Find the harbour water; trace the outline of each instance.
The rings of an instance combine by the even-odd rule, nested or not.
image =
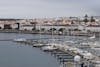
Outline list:
[[[56,59],[49,54],[45,53],[39,49],[38,48],[34,48],[31,46],[23,44],[13,42],[9,41],[0,41],[0,67],[59,67],[59,64]],[[38,35],[36,36],[37,35],[23,34],[14,34],[4,33],[0,33],[0,39],[5,38],[33,38],[38,37]]]

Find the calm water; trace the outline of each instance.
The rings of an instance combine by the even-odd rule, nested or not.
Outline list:
[[[55,58],[49,54],[43,52],[39,49],[38,48],[34,48],[31,46],[23,44],[13,42],[7,41],[0,41],[0,67],[59,67],[59,64]],[[38,37],[38,35],[24,34],[13,34],[7,33],[9,34],[5,33],[0,33],[0,39],[9,38],[34,38]]]

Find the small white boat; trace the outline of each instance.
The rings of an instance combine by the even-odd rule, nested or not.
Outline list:
[[[24,38],[17,38],[19,39],[15,39],[12,41],[19,42],[24,42],[28,40]]]
[[[94,57],[94,55],[92,53],[88,52],[89,53],[84,53],[83,57],[87,59],[93,59]]]
[[[98,42],[95,42],[95,43],[91,45],[91,49],[98,50],[100,50],[100,46]]]
[[[78,49],[74,47],[70,47],[69,50],[72,51],[72,52],[77,50]]]
[[[35,44],[33,44],[33,47],[40,47],[45,46],[45,44],[39,43]]]
[[[85,47],[90,47],[90,44],[92,44],[88,42],[84,42],[82,43],[81,43],[77,46],[78,48]]]
[[[50,51],[58,49],[53,46],[45,46],[41,48],[43,49],[41,50],[46,51]]]
[[[67,51],[71,48],[69,46],[65,46],[63,47],[65,51]]]
[[[97,60],[93,62],[95,65],[95,67],[100,67],[100,61]]]
[[[76,42],[74,41],[67,41],[64,43],[70,43],[74,44]]]
[[[97,37],[94,35],[90,37],[88,38],[90,39],[95,39]]]
[[[50,51],[58,49],[57,46],[57,44],[55,43],[50,43],[45,46],[41,48],[43,49],[41,50],[46,51]]]

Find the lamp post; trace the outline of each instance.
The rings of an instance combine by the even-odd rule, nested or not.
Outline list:
[[[81,57],[79,55],[75,55],[77,56],[74,56],[75,67],[80,67],[80,64],[79,64],[81,60]]]

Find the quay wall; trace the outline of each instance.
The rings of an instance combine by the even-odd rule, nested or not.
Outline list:
[[[0,33],[16,33],[29,34],[43,34],[52,35],[50,34],[57,35],[62,35],[75,36],[90,36],[95,33],[95,35],[100,36],[98,35],[99,33],[100,32],[96,33],[98,32],[88,33],[77,33],[77,34],[74,32],[67,32],[65,33],[61,32],[63,33],[55,32],[54,30],[53,34],[51,31],[43,31],[39,32],[41,31],[36,31],[24,30],[0,30]]]

